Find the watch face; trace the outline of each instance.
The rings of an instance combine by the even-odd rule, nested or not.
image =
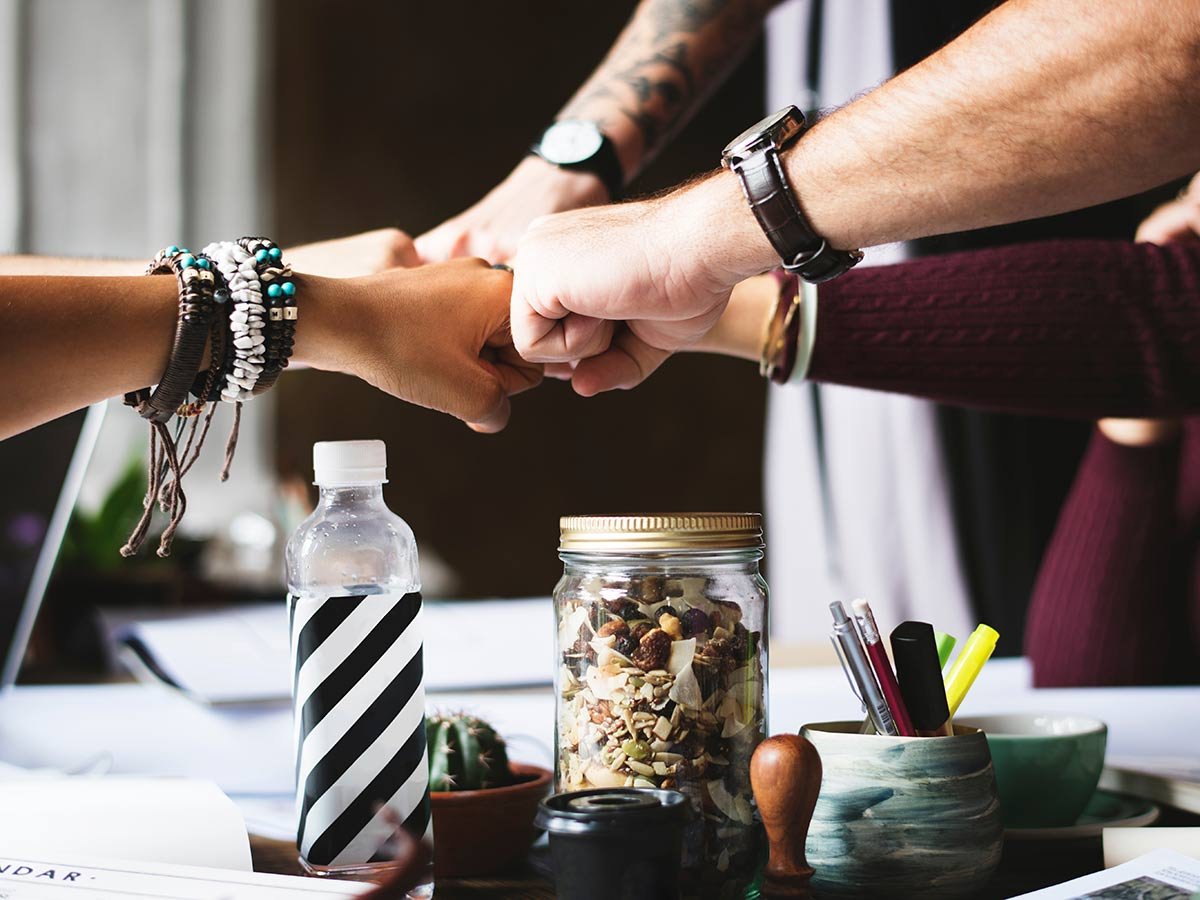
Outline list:
[[[790,106],[765,118],[748,129],[728,144],[723,151],[723,158],[741,158],[761,148],[771,144],[779,148],[784,146],[804,128],[804,117],[795,106]]]
[[[539,153],[549,162],[560,165],[570,165],[580,163],[593,157],[599,150],[603,141],[603,135],[594,123],[585,121],[564,120],[555,123],[545,131],[538,147]]]

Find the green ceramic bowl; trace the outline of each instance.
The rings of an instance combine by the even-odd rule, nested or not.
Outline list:
[[[1096,719],[1082,716],[1047,714],[1014,714],[973,717],[956,721],[963,725],[980,728],[986,733],[994,766],[1004,825],[1008,828],[1042,828],[1074,825],[1095,792],[1102,771],[1107,739],[1107,725]]]

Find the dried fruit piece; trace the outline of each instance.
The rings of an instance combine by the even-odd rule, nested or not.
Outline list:
[[[646,633],[641,639],[638,647],[631,656],[634,663],[644,671],[649,672],[653,670],[660,669],[665,665],[669,657],[672,642],[670,636],[660,629],[656,628]]]
[[[729,640],[725,638],[714,638],[706,643],[697,655],[697,659],[702,662],[713,666],[720,671],[726,673],[735,668],[736,661]]]
[[[613,649],[617,652],[628,658],[632,658],[632,654],[637,650],[639,643],[629,633],[618,635]],[[634,685],[639,687],[641,685]]]
[[[597,636],[602,637],[606,637],[610,635],[618,635],[628,633],[629,629],[625,621],[621,619],[612,619],[601,626],[597,631]]]
[[[705,634],[710,630],[711,620],[706,612],[698,608],[691,608],[684,613],[681,622],[684,637],[691,637]]]
[[[654,626],[647,620],[639,620],[631,625],[631,635],[636,641],[640,641],[648,632],[652,630]]]

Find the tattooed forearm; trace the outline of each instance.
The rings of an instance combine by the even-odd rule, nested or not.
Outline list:
[[[631,178],[643,167],[742,57],[759,33],[767,11],[779,0],[644,0],[603,63],[560,113],[560,117],[592,119],[616,142],[625,171]]]

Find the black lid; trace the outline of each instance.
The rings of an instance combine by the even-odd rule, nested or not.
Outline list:
[[[941,728],[950,717],[945,688],[932,625],[924,622],[906,621],[897,626],[891,633],[891,643],[897,679],[905,705],[915,728],[922,731],[933,731]]]
[[[556,794],[540,802],[535,819],[536,826],[556,834],[593,834],[619,831],[625,833],[634,828],[657,828],[682,824],[686,815],[685,797],[682,793],[671,790],[640,788],[598,788]]]

